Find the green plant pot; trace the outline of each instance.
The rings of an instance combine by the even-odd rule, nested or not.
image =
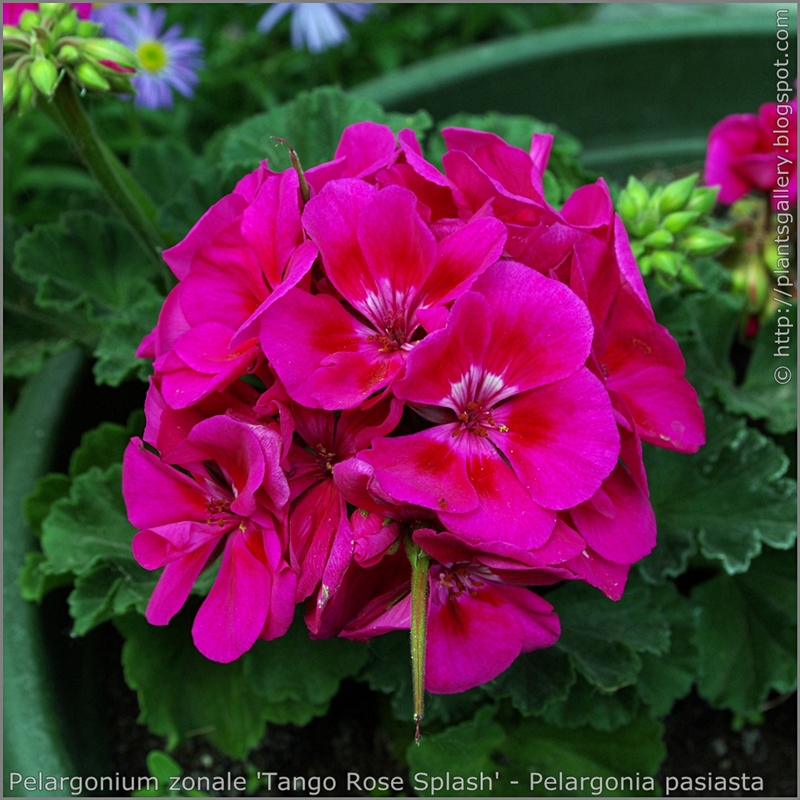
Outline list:
[[[760,104],[775,100],[775,59],[783,56],[776,48],[775,6],[752,4],[726,13],[713,9],[673,16],[647,16],[643,8],[641,19],[605,20],[601,17],[593,21],[509,38],[438,57],[357,86],[352,90],[392,110],[410,112],[426,108],[438,123],[459,112],[480,114],[491,111],[532,116],[554,124],[577,137],[584,146],[583,165],[620,181],[630,173],[655,166],[703,161],[709,129],[726,114],[756,112]],[[796,20],[790,10],[790,61],[794,59],[796,44]]]
[[[70,626],[58,614],[64,603],[44,603],[41,608],[22,599],[16,579],[26,554],[35,544],[23,517],[22,501],[33,489],[37,479],[52,468],[63,441],[60,433],[69,425],[70,400],[77,393],[84,371],[84,358],[74,349],[52,358],[40,373],[28,382],[5,430],[4,450],[4,796],[46,795],[63,796],[71,794],[69,784],[59,791],[41,791],[45,779],[108,774],[108,740],[103,730],[95,683],[100,678],[95,640],[75,641],[65,635]],[[23,781],[11,787],[11,773],[36,780],[26,788]]]

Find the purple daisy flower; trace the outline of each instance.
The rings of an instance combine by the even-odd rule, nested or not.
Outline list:
[[[153,8],[147,4],[105,5],[95,10],[93,17],[104,25],[104,34],[123,43],[137,55],[141,68],[133,79],[133,84],[137,91],[135,104],[153,109],[173,107],[173,89],[185,97],[192,97],[194,87],[198,82],[197,71],[204,66],[202,42],[194,38],[183,38],[181,25],[176,24],[165,30],[166,10],[162,8]],[[129,7],[135,9],[135,15],[131,16],[125,11]]]
[[[349,34],[339,15],[347,17],[355,21],[360,21],[371,12],[373,3],[276,3],[262,16],[256,28],[263,33],[269,32],[286,13],[291,12],[291,41],[294,48],[299,49],[305,46],[312,52],[319,52],[342,43],[348,39]]]

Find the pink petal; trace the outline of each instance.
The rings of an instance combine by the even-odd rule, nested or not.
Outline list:
[[[403,358],[399,353],[381,353],[374,330],[357,321],[334,299],[327,295],[312,295],[293,289],[266,311],[261,330],[261,342],[264,351],[292,399],[306,406],[333,409],[353,408],[379,389],[387,385],[402,366]]]
[[[619,453],[620,441],[610,401],[600,382],[583,367],[579,372],[563,381],[513,397],[492,411],[495,422],[508,428],[506,432],[490,429],[489,438],[507,458],[522,484],[538,504],[551,509],[565,509],[584,501],[593,494],[615,466]]]
[[[436,510],[462,513],[477,508],[478,497],[467,472],[466,458],[452,446],[454,431],[459,430],[455,424],[443,425],[408,436],[376,439],[371,450],[359,454],[359,458],[372,466],[381,488],[397,500],[412,503]]]
[[[145,615],[148,622],[153,625],[167,625],[172,618],[183,606],[190,593],[195,581],[206,565],[217,544],[215,540],[198,549],[189,552],[179,560],[167,564],[149,600]]]
[[[597,505],[594,498],[571,509],[570,515],[578,531],[592,549],[604,558],[618,564],[632,564],[640,560],[652,551],[656,543],[656,521],[649,499],[636,484],[624,466],[618,465],[604,482],[598,494],[604,494],[606,500],[610,502],[610,510]]]
[[[122,473],[122,491],[131,524],[138,529],[154,528],[162,525],[190,520],[204,520],[207,513],[206,504],[207,500],[202,490],[194,480],[160,461],[158,457],[145,449],[140,438],[133,438],[125,450]]]
[[[466,592],[457,597],[452,596],[441,606],[432,602],[429,611],[425,688],[430,692],[444,694],[462,692],[491,680],[509,667],[520,653],[551,646],[560,636],[560,625],[551,605],[526,589],[487,583],[473,594]]]
[[[268,614],[272,579],[266,564],[262,545],[258,542],[260,531],[236,532],[228,536],[218,575],[212,588],[196,615],[192,630],[195,647],[210,660],[225,663],[233,661],[251,648],[261,632]]]

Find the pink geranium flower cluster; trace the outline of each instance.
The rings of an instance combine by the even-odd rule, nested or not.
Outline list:
[[[496,677],[521,653],[554,644],[561,630],[552,606],[528,587],[582,579],[615,600],[621,596],[630,566],[652,550],[657,535],[642,460],[641,441],[689,453],[704,443],[703,418],[676,342],[655,320],[625,232],[602,180],[576,191],[559,212],[544,201],[542,179],[553,137],[535,134],[528,153],[490,133],[445,129],[444,175],[425,160],[414,133],[363,121],[345,130],[333,160],[305,172],[274,173],[264,163],[211,208],[165,259],[179,280],[138,355],[154,358],[144,439],[130,442],[124,462],[123,490],[131,521],[139,530],[133,541],[134,557],[147,569],[165,567],[146,612],[151,624],[165,625],[183,605],[198,575],[220,559],[218,575],[193,622],[197,649],[216,662],[234,661],[256,642],[285,634],[298,602],[307,601],[305,619],[312,638],[338,635],[361,641],[411,624],[409,549],[429,556],[426,689],[442,693],[462,691]]]
[[[797,98],[790,102],[762,104],[758,114],[738,114],[727,116],[710,130],[705,166],[705,184],[720,186],[718,198],[722,203],[731,204],[754,189],[769,193],[774,210],[790,211],[797,203]],[[784,95],[788,102],[788,93]]]

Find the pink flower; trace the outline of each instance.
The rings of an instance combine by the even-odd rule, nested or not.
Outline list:
[[[568,288],[512,261],[492,266],[453,306],[446,329],[428,335],[410,354],[405,376],[392,387],[397,397],[417,405],[435,407],[429,414],[443,423],[409,436],[375,440],[372,449],[359,456],[374,467],[376,480],[391,497],[435,510],[448,529],[485,540],[501,531],[505,540],[526,549],[544,544],[555,526],[555,509],[566,509],[590,498],[613,468],[619,453],[619,437],[610,401],[598,380],[584,367],[594,331],[586,308]]]
[[[725,117],[710,130],[705,167],[705,181],[707,185],[720,185],[719,197],[721,203],[731,204],[752,190],[759,190],[772,193],[782,185],[789,190],[789,203],[794,207],[797,197],[797,99],[780,106],[773,103],[761,105],[758,114],[739,114]],[[790,122],[788,127],[778,128],[779,115]],[[779,162],[782,166],[779,177]]]
[[[314,245],[306,241],[300,223],[299,179],[293,169],[277,175],[262,167],[239,182],[233,193],[221,199],[201,218],[182,242],[164,252],[164,258],[180,281],[167,298],[155,330],[143,342],[138,355],[155,357],[155,368],[162,376],[161,392],[167,404],[176,409],[185,408],[226,387],[243,375],[257,370],[264,360],[257,341],[259,318],[270,305],[306,276],[318,252]]]
[[[280,465],[280,437],[274,430],[218,415],[195,425],[181,446],[172,450],[171,461],[191,475],[165,464],[136,438],[127,447],[123,465],[123,493],[132,525],[140,529],[133,541],[134,556],[145,569],[165,567],[146,610],[149,623],[165,626],[185,602],[198,575],[222,551],[222,562],[215,583],[199,610],[193,626],[194,643],[207,658],[222,662],[232,661],[250,648],[258,637],[268,639],[280,636],[289,628],[293,615],[296,577],[283,557],[285,547],[278,515],[289,499],[289,487]]]
[[[436,311],[468,289],[474,279],[500,256],[504,237],[502,224],[492,219],[477,219],[437,241],[417,211],[417,197],[410,191],[394,185],[380,190],[362,181],[343,179],[326,185],[317,197],[310,199],[303,214],[303,225],[320,250],[328,279],[347,306],[330,294],[312,295],[297,289],[289,291],[265,313],[261,337],[262,348],[290,395],[297,403],[331,410],[353,408],[379,390],[389,386],[402,369],[419,328],[430,320],[436,325]]]

